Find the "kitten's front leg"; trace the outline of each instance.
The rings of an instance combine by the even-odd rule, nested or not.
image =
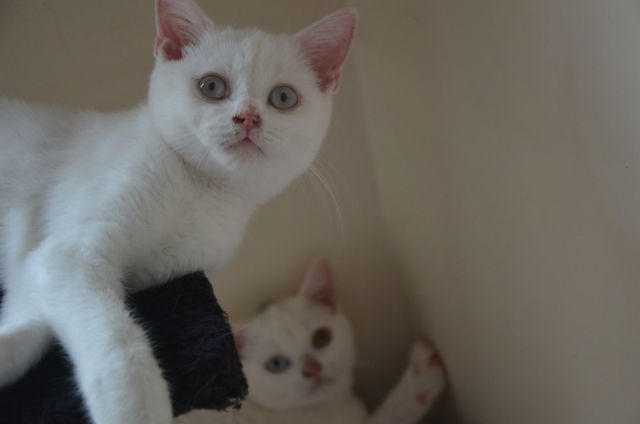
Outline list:
[[[123,273],[106,256],[89,246],[73,243],[49,240],[33,253],[26,262],[26,283],[34,284],[37,306],[71,357],[79,385],[91,417],[96,424],[171,424],[172,414],[168,389],[143,331],[133,320],[124,303],[124,292],[120,279]]]
[[[410,363],[400,380],[392,390],[382,404],[367,421],[367,424],[415,424],[427,413],[445,386],[444,366],[439,355],[431,344],[425,341],[417,341],[413,346],[410,358]]]

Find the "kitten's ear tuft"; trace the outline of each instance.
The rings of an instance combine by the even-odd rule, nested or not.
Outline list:
[[[306,59],[316,74],[321,91],[335,93],[338,88],[342,67],[349,51],[357,22],[357,13],[355,8],[343,8],[318,21],[295,35],[298,42]]]
[[[213,27],[213,24],[201,8],[192,0],[156,0],[156,25],[155,56],[163,58],[170,61],[179,60],[184,56],[184,50],[187,46],[196,44],[201,35],[207,30]]]
[[[328,260],[323,258],[318,260],[313,263],[306,273],[299,294],[312,303],[324,306],[335,312],[337,308],[336,296],[331,268]]]

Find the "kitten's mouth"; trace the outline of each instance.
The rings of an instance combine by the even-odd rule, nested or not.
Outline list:
[[[314,379],[312,384],[310,388],[310,393],[314,393],[328,386],[332,385],[336,381],[332,378],[324,377],[319,377],[315,379]]]
[[[244,137],[237,140],[226,143],[225,148],[226,150],[233,151],[237,150],[240,151],[255,151],[261,154],[265,154],[263,150],[253,138],[247,135],[244,136]]]

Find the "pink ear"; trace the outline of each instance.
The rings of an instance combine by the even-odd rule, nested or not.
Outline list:
[[[171,61],[176,60],[180,60],[183,56],[185,47],[196,44],[202,33],[213,26],[210,20],[198,5],[192,0],[156,0],[156,27],[157,31],[155,45],[155,54],[157,58],[161,54],[164,58]]]
[[[353,36],[357,20],[356,10],[352,8],[344,8],[318,21],[295,35],[307,60],[316,74],[321,91],[336,91],[339,83],[342,67],[348,53]]]
[[[313,264],[307,272],[299,293],[312,303],[319,304],[328,308],[335,312],[336,310],[336,295],[333,282],[333,279],[329,263],[327,259],[320,259]]]
[[[241,354],[243,349],[246,345],[246,333],[243,329],[233,330],[233,334],[235,346],[238,353]]]

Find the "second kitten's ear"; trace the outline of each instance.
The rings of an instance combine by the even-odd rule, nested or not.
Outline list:
[[[232,324],[232,330],[235,346],[239,356],[242,356],[243,351],[246,346],[247,342],[247,333],[246,329],[242,326],[238,326],[237,328]]]
[[[207,30],[214,26],[203,10],[192,0],[156,0],[156,27],[155,56],[163,58],[170,61],[183,59],[185,47],[196,44],[200,36]]]
[[[324,306],[335,312],[337,307],[336,296],[331,269],[327,259],[321,259],[314,262],[305,275],[304,280],[300,289],[299,294],[312,303]]]
[[[341,70],[348,53],[354,33],[357,21],[357,14],[355,8],[344,8],[322,19],[296,34],[295,37],[299,44],[306,59],[316,74],[321,91],[333,93],[337,91],[341,74]]]

